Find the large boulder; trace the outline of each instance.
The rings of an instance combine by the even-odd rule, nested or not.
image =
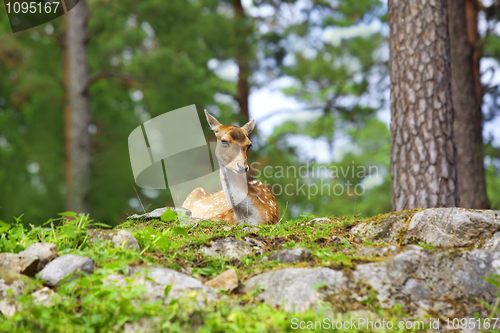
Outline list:
[[[484,248],[487,244],[489,249],[497,247],[487,241],[496,233],[500,231],[500,211],[488,210],[474,210],[458,208],[433,208],[422,210],[414,210],[392,213],[377,216],[352,228],[350,232],[369,241],[394,245],[410,244],[420,242],[445,247],[469,247]]]
[[[404,240],[406,244],[413,239],[438,246],[471,247],[481,245],[495,233],[500,231],[500,211],[486,210],[469,210],[458,208],[435,208],[417,212],[412,218],[407,229]]]
[[[490,315],[481,303],[481,299],[491,305],[495,303],[499,289],[483,278],[500,273],[500,253],[478,250],[467,251],[451,250],[426,250],[416,246],[409,246],[402,249],[400,253],[388,257],[383,261],[357,265],[354,270],[339,271],[325,267],[311,268],[289,268],[268,272],[252,277],[244,283],[243,292],[258,292],[259,287],[262,291],[255,297],[274,306],[281,306],[288,312],[300,312],[315,308],[326,300],[335,307],[341,304],[348,309],[359,305],[359,301],[368,300],[373,289],[376,293],[376,300],[383,308],[390,309],[400,303],[410,315],[421,317],[425,315],[437,313],[445,317],[472,317],[476,312],[483,318]]]
[[[495,253],[479,250],[468,251],[448,250],[425,250],[416,246],[407,251],[404,251],[395,256],[381,262],[358,265],[353,273],[353,279],[356,284],[368,285],[377,291],[377,299],[384,308],[391,308],[397,303],[405,305],[408,311],[414,315],[421,316],[430,313],[438,313],[445,317],[473,316],[476,311],[483,316],[487,316],[479,299],[483,299],[486,303],[493,304],[498,294],[498,288],[483,279],[499,273],[500,265],[500,253]]]

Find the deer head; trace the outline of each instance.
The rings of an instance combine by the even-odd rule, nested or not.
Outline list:
[[[213,131],[214,131],[217,138],[217,144],[215,152],[216,157],[221,165],[237,173],[243,174],[249,170],[247,159],[247,153],[252,144],[248,136],[254,128],[255,124],[255,119],[253,119],[242,127],[220,124],[215,117],[211,115],[205,110],[208,123]]]

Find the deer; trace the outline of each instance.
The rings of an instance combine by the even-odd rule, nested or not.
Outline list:
[[[194,189],[183,202],[182,207],[188,209],[192,212],[192,217],[211,220],[221,220],[233,224],[267,225],[278,223],[279,214],[276,198],[267,186],[259,181],[248,181],[246,174],[249,170],[247,155],[252,143],[248,136],[255,127],[255,118],[241,127],[222,124],[205,110],[205,114],[209,125],[216,135],[217,141],[215,153],[218,163],[222,190],[213,194],[201,187]]]

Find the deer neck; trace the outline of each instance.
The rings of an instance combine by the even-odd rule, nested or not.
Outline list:
[[[245,214],[248,210],[248,185],[246,173],[237,173],[226,167],[221,163],[219,161],[220,171],[220,177],[224,194],[229,204],[233,210],[238,220],[239,219],[244,219],[249,213]]]

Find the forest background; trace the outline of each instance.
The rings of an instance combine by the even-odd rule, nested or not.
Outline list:
[[[140,2],[125,0],[87,0],[84,24],[76,27],[67,15],[37,27],[13,34],[4,8],[0,8],[0,219],[10,224],[15,216],[24,214],[23,221],[37,225],[65,210],[90,211],[92,219],[112,225],[122,222],[128,215],[173,204],[169,190],[144,190],[135,185],[128,153],[127,138],[131,131],[146,121],[164,113],[191,104],[196,104],[208,142],[215,139],[201,113],[205,108],[225,124],[242,124],[254,117],[257,123],[249,162],[255,167],[250,176],[272,185],[285,220],[302,214],[371,216],[391,210],[389,80],[389,32],[386,2],[373,0],[253,0],[144,0]],[[480,93],[482,108],[484,162],[488,207],[500,210],[500,123],[499,118],[500,2],[466,0],[474,3],[478,39],[475,43],[482,86]],[[67,81],[68,73],[84,73],[81,99],[89,105],[80,111],[71,102],[71,82]],[[69,142],[71,126],[83,126],[78,137],[85,149],[82,154]],[[71,61],[70,51],[84,47],[88,61]],[[69,121],[71,112],[81,112],[84,120],[75,125]],[[82,40],[67,38],[67,31],[81,32]],[[72,179],[70,175],[79,167],[84,179]]]

